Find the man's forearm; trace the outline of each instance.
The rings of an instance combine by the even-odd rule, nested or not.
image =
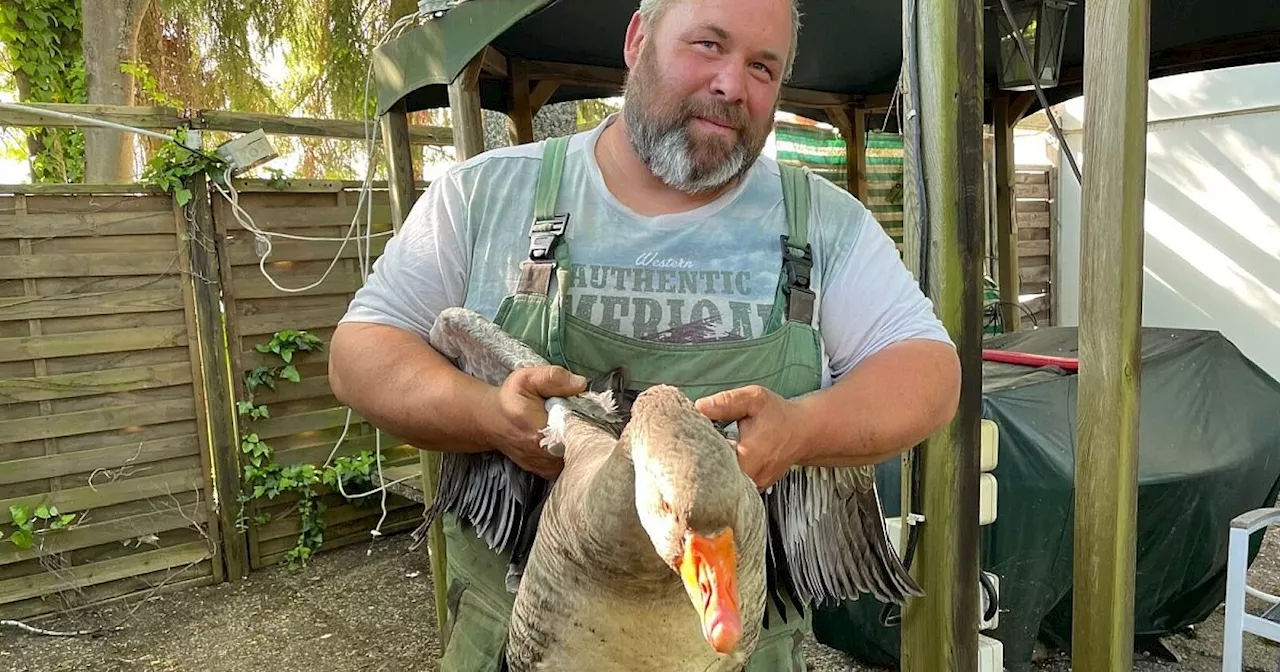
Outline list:
[[[830,387],[794,400],[799,431],[802,436],[799,463],[812,466],[855,466],[877,463],[902,453],[952,420],[958,404],[960,373],[959,361],[953,348],[945,343],[923,340],[909,340],[888,347],[861,363]]]
[[[463,373],[415,334],[385,325],[346,322],[337,328],[330,347],[329,383],[339,401],[357,411],[375,426],[419,448],[452,452],[475,452],[489,449],[481,413],[489,386],[482,381]]]

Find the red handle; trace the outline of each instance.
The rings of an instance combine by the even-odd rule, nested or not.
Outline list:
[[[1078,359],[1074,358],[1035,354],[1001,350],[983,349],[983,360],[1036,367],[1047,366],[1056,366],[1072,372],[1078,372]]]

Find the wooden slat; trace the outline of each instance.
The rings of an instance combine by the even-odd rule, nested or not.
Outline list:
[[[256,422],[253,429],[262,439],[267,439],[310,431],[317,431],[330,428],[343,426],[346,419],[347,408],[343,407],[281,417],[274,417]],[[359,413],[351,412],[351,422],[353,426],[365,420]]]
[[[37,255],[33,256],[15,255],[0,256],[0,279],[105,276],[143,276],[176,272],[177,265],[174,253],[108,253]]]
[[[75,587],[87,587],[150,572],[179,567],[210,557],[211,553],[206,542],[202,540],[168,548],[143,552],[123,557],[61,570],[57,574],[46,572],[0,582],[0,603],[16,602]]]
[[[190,383],[192,374],[189,364],[185,362],[148,366],[101,370],[41,377],[0,380],[0,403],[28,402],[162,387]]]
[[[1016,198],[1023,199],[1047,199],[1050,194],[1050,189],[1047,183],[1042,184],[1026,183],[1018,183],[1014,185],[1014,194]]]
[[[1017,219],[1019,229],[1034,228],[1048,228],[1050,220],[1049,211],[1039,212],[1029,212],[1022,209],[1025,204],[1020,203]]]
[[[24,550],[18,549],[10,544],[0,545],[0,565],[10,564],[38,558],[42,556],[70,552],[110,543],[136,539],[149,534],[158,534],[195,525],[205,525],[209,519],[203,506],[194,504],[179,508],[171,502],[161,500],[154,504],[158,510],[104,521],[78,524],[54,534],[48,535],[38,547]]]
[[[0,499],[0,524],[7,524],[11,522],[9,507],[13,505],[46,503],[57,507],[61,512],[72,513],[156,497],[166,497],[183,492],[189,492],[200,489],[203,481],[198,469],[189,469],[107,483],[55,491],[42,496],[22,496]]]
[[[109,407],[86,411],[39,417],[0,421],[0,444],[119,429],[132,426],[139,426],[191,419],[195,417],[194,403],[192,399],[180,399],[149,404]]]
[[[1020,240],[1017,245],[1019,257],[1049,256],[1050,252],[1050,240],[1046,238],[1038,240]]]
[[[171,234],[173,225],[172,214],[167,212],[91,212],[85,213],[32,214],[22,215],[0,215],[0,239],[30,238],[41,239],[56,237],[137,235],[142,234]]]
[[[1024,170],[1020,168],[1015,173],[1015,181],[1017,185],[1030,184],[1048,184],[1048,178],[1047,173],[1039,169],[1033,170]]]
[[[182,310],[181,296],[179,292],[141,289],[140,290],[55,297],[23,298],[0,298],[0,319],[40,319],[102,315],[115,315],[123,313],[160,312]]]
[[[0,463],[0,485],[4,485],[87,472],[99,469],[116,469],[126,464],[136,465],[198,454],[199,448],[195,435],[183,435],[174,437],[134,442],[106,447],[23,459],[12,460]]]
[[[350,226],[357,213],[355,206],[312,206],[304,208],[280,207],[255,207],[242,205],[249,213],[257,227],[266,231],[274,231],[281,230],[288,233],[297,233],[288,229],[311,228],[323,226],[336,226],[346,228]],[[384,204],[374,204],[372,217],[375,231],[391,230],[390,207]],[[359,213],[358,226],[362,231],[366,221],[368,206],[363,206]],[[233,222],[232,231],[238,229],[239,225]],[[218,215],[223,216],[219,210]]]
[[[337,257],[344,259],[357,259],[363,256],[362,252],[353,241],[343,247],[340,242],[314,241],[277,241],[272,242],[272,249],[267,259],[268,263],[279,261],[331,260]],[[230,241],[227,248],[232,265],[259,265],[259,256],[251,236]],[[372,256],[381,255],[385,248],[386,238],[374,239],[371,245]]]
[[[1041,266],[1024,267],[1019,269],[1021,283],[1044,282],[1050,281],[1049,270],[1049,265],[1043,265]]]
[[[240,335],[249,337],[267,335],[284,328],[295,328],[308,330],[335,326],[346,312],[347,305],[341,304],[331,307],[300,310],[290,314],[273,313],[247,314],[240,318]]]
[[[341,294],[352,294],[363,285],[363,281],[359,275],[336,267],[326,278],[322,272],[309,272],[303,273],[279,272],[272,269],[272,276],[277,283],[285,287],[298,289],[311,286],[324,277],[324,281],[302,292],[293,292],[291,296],[307,296]],[[253,278],[237,281],[236,286],[237,299],[251,299],[278,298],[283,294],[266,278],[259,274]]]
[[[0,362],[6,362],[111,353],[177,346],[186,343],[186,329],[182,326],[169,327],[147,327],[13,338],[0,338]]]

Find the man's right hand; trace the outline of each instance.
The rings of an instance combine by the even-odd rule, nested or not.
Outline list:
[[[582,393],[587,389],[587,380],[559,366],[543,366],[517,369],[510,374],[500,387],[490,388],[483,404],[481,420],[484,424],[483,430],[494,447],[506,455],[522,468],[545,478],[555,478],[563,468],[563,459],[552,455],[540,445],[542,429],[546,427],[548,419],[544,401],[551,397],[567,397]]]

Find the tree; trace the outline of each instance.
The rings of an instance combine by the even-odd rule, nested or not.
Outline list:
[[[120,66],[137,60],[138,33],[150,0],[91,0],[83,3],[83,32],[82,37],[87,103],[96,104],[130,106],[134,104],[135,90],[134,76]],[[90,183],[114,183],[131,181],[133,175],[132,136],[126,132],[100,128],[85,129],[85,182]],[[59,0],[72,3],[76,0]]]

